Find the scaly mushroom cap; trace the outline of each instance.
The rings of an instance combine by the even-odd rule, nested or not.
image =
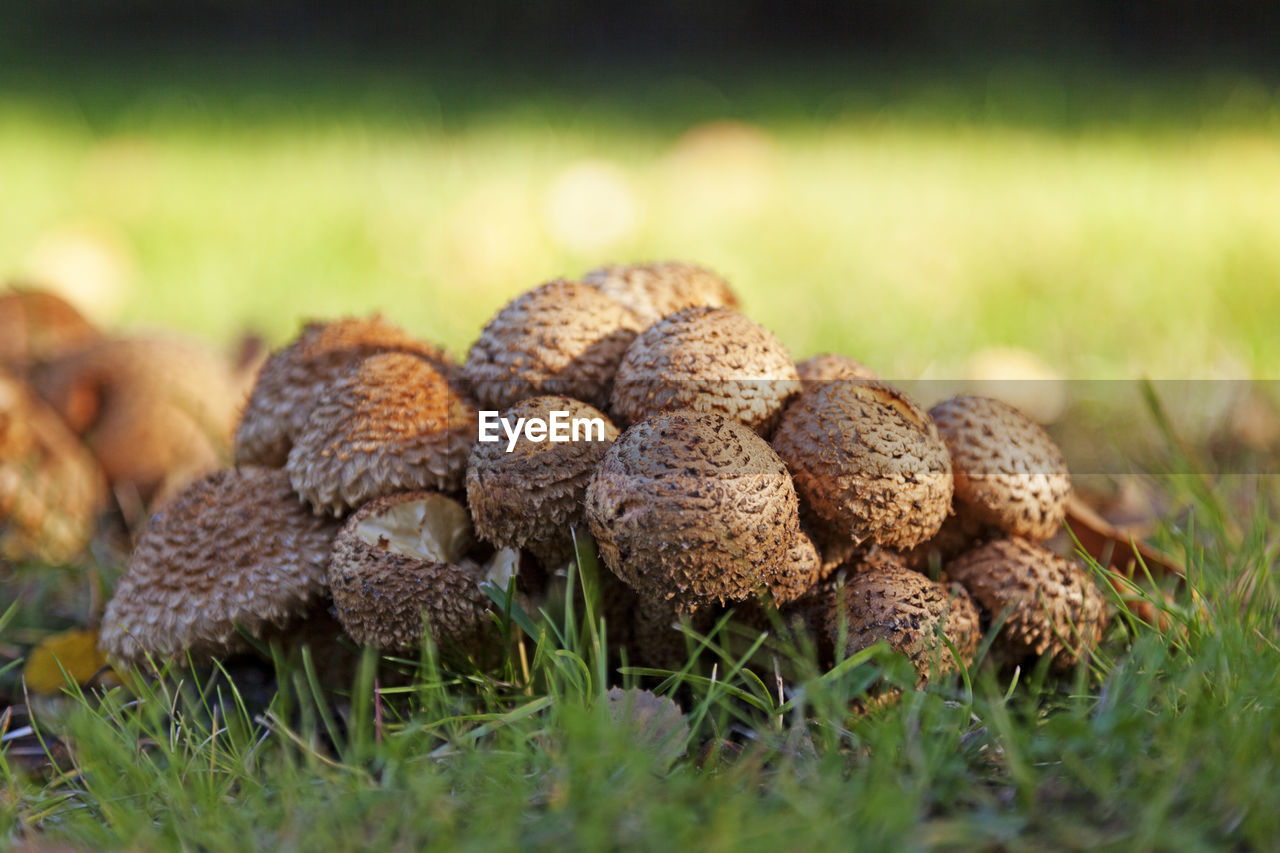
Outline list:
[[[875,372],[860,362],[843,355],[825,353],[817,355],[797,364],[797,372],[802,383],[839,381],[844,380],[875,380],[879,378]]]
[[[326,567],[337,524],[312,516],[297,500],[282,470],[247,467],[217,472],[195,482],[158,512],[140,535],[128,565],[103,616],[100,645],[108,655],[131,664],[143,664],[149,654],[159,662],[190,654],[196,659],[231,654],[246,647],[237,627],[258,638],[303,616],[325,596]]]
[[[118,494],[122,487],[133,489],[144,501],[161,490],[174,491],[199,476],[220,468],[227,458],[240,398],[232,372],[222,356],[186,340],[165,338],[102,340],[36,369],[32,384],[91,448]]]
[[[598,422],[599,426],[579,431],[578,440],[534,442],[522,431],[509,453],[507,437],[502,431],[497,442],[477,442],[472,449],[467,469],[467,499],[478,537],[496,546],[528,549],[546,568],[559,568],[574,558],[573,532],[586,533],[582,502],[590,477],[619,432],[602,412],[578,401],[558,396],[538,396],[516,404],[502,414],[513,426],[521,419],[541,419],[550,423],[553,412],[563,413],[566,434],[572,439],[570,424],[576,419]]]
[[[1061,528],[1071,490],[1070,474],[1060,449],[1044,429],[1016,408],[995,399],[973,396],[958,396],[935,406],[929,411],[951,453],[957,512],[995,526],[1012,535],[1039,541],[1051,538]]]
[[[603,409],[609,398],[609,393],[621,356],[643,324],[631,311],[594,288],[575,282],[554,279],[513,299],[492,318],[470,350],[463,372],[477,400],[485,409],[504,409],[526,398],[542,394],[564,395]]]
[[[307,427],[297,435],[285,467],[296,492],[317,511],[341,515],[373,499],[398,492],[425,489],[454,492],[462,487],[468,453],[476,438],[477,414],[472,401],[458,395],[443,374],[417,356],[400,353],[384,353],[361,360],[327,387],[312,409]]]
[[[730,308],[697,306],[679,310],[648,327],[628,348],[617,371],[611,399],[612,410],[624,423],[632,423],[659,412],[680,409],[717,413],[743,423],[762,434],[769,434],[787,400],[800,389],[798,373],[785,348],[771,333]]]
[[[817,584],[823,576],[823,568],[822,561],[812,539],[801,530],[797,530],[782,567],[767,582],[768,596],[774,606],[781,608],[798,600]]]
[[[13,560],[35,559],[50,563],[67,562],[84,549],[93,534],[97,515],[106,502],[105,481],[97,462],[59,417],[21,382],[0,372],[0,559]]]
[[[1029,656],[1051,655],[1054,668],[1069,669],[1093,650],[1100,640],[1106,621],[1103,597],[1087,571],[1076,562],[1056,554],[1039,545],[1020,538],[998,539],[965,554],[945,566],[948,577],[964,585],[992,621],[1008,613],[992,650],[1015,662]]]
[[[53,293],[32,289],[14,287],[0,294],[0,366],[20,372],[33,364],[50,360],[86,345],[98,337],[97,331],[72,305]]]
[[[479,584],[490,579],[505,589],[509,578],[489,578],[483,568],[465,556],[473,542],[473,531],[464,506],[440,493],[413,492],[382,497],[366,505],[350,517],[335,540],[328,578],[339,622],[357,643],[391,651],[408,651],[421,645],[425,624],[430,626],[432,637],[450,655],[483,657],[496,641],[488,597]]]
[[[312,408],[328,384],[364,358],[381,353],[396,352],[418,356],[452,377],[453,363],[448,353],[437,347],[415,339],[402,329],[376,316],[368,318],[345,318],[325,323],[309,322],[290,344],[272,354],[262,367],[239,422],[235,437],[235,458],[237,463],[284,467],[292,443],[308,424]]]
[[[827,614],[826,629],[828,636],[837,644],[844,637],[847,656],[884,641],[892,649],[908,657],[918,673],[918,686],[924,686],[932,673],[942,674],[956,670],[956,658],[942,641],[944,636],[954,647],[964,665],[971,664],[981,635],[978,612],[965,590],[957,585],[946,586],[905,568],[886,564],[849,575],[847,585],[835,592]]]
[[[691,611],[703,605],[748,600],[782,571],[798,529],[797,499],[784,465],[764,440],[741,424],[718,415],[675,411],[645,420],[628,429],[606,453],[587,490],[585,513],[605,564],[644,598],[672,600],[677,607]]]
[[[869,539],[888,548],[908,549],[935,535],[948,513],[952,496],[952,475],[948,453],[928,415],[905,394],[880,381],[841,381],[808,386],[785,411],[772,444],[791,470],[797,489],[813,512],[832,525],[837,533],[859,542]]]
[[[595,288],[632,311],[647,325],[685,307],[700,306],[738,307],[738,299],[724,279],[705,267],[681,261],[658,262],[608,265],[588,272],[583,278],[583,283]]]

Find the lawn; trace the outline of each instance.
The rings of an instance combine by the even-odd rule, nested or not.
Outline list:
[[[961,376],[981,349],[1018,347],[1062,377],[1086,379],[1280,377],[1280,145],[1280,101],[1271,82],[1251,75],[1006,66],[911,70],[851,63],[736,70],[553,69],[537,75],[446,64],[430,69],[301,59],[134,57],[102,75],[89,65],[20,62],[0,74],[0,273],[63,273],[115,324],[173,328],[226,346],[247,329],[283,342],[305,317],[376,311],[461,352],[503,300],[535,283],[611,260],[674,256],[707,262],[730,277],[751,314],[801,356],[828,348],[849,353],[900,379]],[[882,708],[856,710],[869,687],[912,684],[905,662],[876,651],[819,672],[805,647],[777,651],[777,672],[743,665],[743,636],[728,627],[708,637],[702,663],[668,675],[613,669],[594,596],[596,566],[585,541],[569,604],[509,618],[525,649],[493,674],[447,668],[427,649],[404,683],[384,682],[368,658],[350,689],[322,689],[314,662],[297,657],[102,691],[32,698],[37,720],[0,719],[0,844],[43,839],[90,849],[378,849],[562,847],[573,849],[1271,849],[1280,831],[1280,604],[1277,478],[1254,466],[1226,469],[1161,429],[1156,410],[1130,414],[1151,427],[1162,518],[1154,541],[1187,565],[1187,579],[1155,628],[1121,608],[1092,663],[1063,678],[1042,669],[1003,672],[987,660]],[[98,570],[3,567],[22,598],[0,608],[0,685],[14,689],[20,653],[46,633],[89,617]],[[688,718],[663,738],[611,718],[605,690],[624,682],[676,697]]]

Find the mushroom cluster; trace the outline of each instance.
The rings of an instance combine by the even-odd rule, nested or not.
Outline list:
[[[13,286],[0,291],[0,557],[6,560],[72,564],[94,540],[109,544],[149,506],[159,506],[194,479],[223,467],[229,455],[232,435],[253,366],[251,357],[238,370],[231,359],[187,339],[147,334],[103,335],[66,300],[39,289]]]
[[[431,640],[443,653],[481,663],[502,657],[498,588],[538,602],[577,557],[584,536],[593,536],[607,573],[600,593],[608,640],[637,662],[679,666],[686,647],[681,629],[708,630],[732,610],[753,626],[768,626],[770,609],[813,632],[817,647],[836,659],[882,643],[912,661],[920,684],[972,662],[985,630],[1003,661],[1045,655],[1056,668],[1074,666],[1099,642],[1106,617],[1103,600],[1086,569],[1042,544],[1061,528],[1071,484],[1063,457],[1045,431],[1016,409],[992,399],[959,396],[928,410],[855,359],[826,353],[798,363],[772,334],[746,317],[725,279],[698,265],[672,262],[601,267],[576,280],[551,280],[518,296],[494,314],[462,363],[379,317],[309,324],[263,365],[235,430],[234,468],[207,475],[182,493],[145,528],[103,623],[102,644],[109,656],[128,662],[230,653],[247,643],[315,624],[317,609],[327,611],[353,643],[403,655]]]

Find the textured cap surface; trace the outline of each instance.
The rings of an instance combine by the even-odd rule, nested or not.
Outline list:
[[[737,308],[738,300],[725,280],[711,270],[695,264],[679,261],[656,262],[608,265],[588,272],[583,278],[583,283],[595,288],[632,311],[642,320],[642,325],[648,325],[680,309],[691,306],[720,306]]]
[[[958,396],[937,405],[929,411],[951,453],[957,511],[1011,534],[1037,540],[1049,539],[1061,528],[1071,490],[1070,475],[1061,451],[1044,429],[1018,410],[1000,401],[986,397]]]
[[[19,381],[0,372],[0,558],[10,560],[36,559],[52,563],[67,562],[85,548],[93,534],[96,518],[106,501],[105,481],[96,460],[50,408]]]
[[[188,340],[158,337],[99,341],[37,369],[33,381],[38,391],[84,439],[99,460],[113,486],[129,486],[145,500],[161,489],[177,489],[193,478],[217,469],[226,461],[240,398],[228,364],[217,354]]]
[[[272,354],[263,366],[243,411],[235,437],[235,457],[238,464],[256,464],[282,468],[295,437],[306,427],[312,407],[324,388],[352,365],[369,356],[387,352],[398,352],[417,356],[448,374],[453,370],[451,357],[442,349],[416,339],[400,328],[376,316],[366,318],[345,318],[329,322],[309,322],[290,344]]]
[[[771,333],[732,309],[700,306],[682,309],[649,326],[628,348],[618,369],[611,399],[612,412],[627,424],[659,412],[681,409],[722,414],[767,435],[786,401],[800,386],[795,367],[785,348]]]
[[[476,411],[472,402],[456,393],[444,375],[419,357],[401,353],[383,353],[359,361],[327,387],[311,411],[308,426],[298,434],[285,466],[296,492],[318,511],[340,515],[376,497],[420,488],[454,492],[462,487],[467,457],[476,436]]]
[[[784,465],[764,440],[744,426],[719,415],[675,412],[652,417],[629,428],[610,448],[587,489],[586,515],[607,567],[645,597],[670,600],[688,611],[706,604],[748,600],[782,569],[798,529],[797,497]]]
[[[466,656],[482,655],[494,640],[492,620],[488,613],[490,599],[479,585],[487,579],[484,570],[465,556],[474,538],[464,506],[439,493],[415,492],[382,497],[362,507],[347,520],[334,545],[328,579],[339,621],[356,642],[386,650],[410,651],[421,643],[425,618],[437,643],[448,653]]]
[[[509,453],[507,435],[503,433],[496,442],[477,442],[472,449],[467,468],[467,498],[478,537],[496,546],[527,549],[547,567],[560,567],[572,559],[574,550],[573,530],[586,534],[583,499],[590,477],[619,432],[602,412],[579,401],[557,396],[540,396],[517,403],[502,414],[514,428],[519,419],[542,419],[551,422],[552,412],[560,412],[570,438],[574,437],[569,425],[574,418],[598,421],[598,428],[580,430],[576,441],[534,441],[522,432]]]
[[[879,378],[874,371],[862,363],[844,355],[826,353],[813,356],[797,365],[797,371],[802,383],[847,380],[873,380]]]
[[[1054,667],[1069,668],[1086,655],[1099,643],[1106,620],[1103,597],[1087,571],[1079,564],[1024,539],[1010,538],[993,541],[961,556],[946,566],[947,576],[964,585],[992,621],[1008,614],[998,635],[995,650],[1015,662],[1027,656],[1052,655]]]
[[[808,386],[785,411],[772,443],[794,476],[796,487],[812,511],[858,543],[869,538],[886,547],[908,549],[935,535],[949,511],[952,495],[952,478],[949,455],[928,415],[906,395],[884,383],[843,381]]]
[[[193,483],[153,517],[139,539],[102,621],[101,646],[110,656],[138,665],[150,654],[161,662],[190,652],[196,659],[232,653],[244,647],[237,625],[256,637],[303,615],[324,596],[326,564],[337,524],[313,516],[295,498],[284,471],[250,467],[216,472]]]
[[[882,641],[911,660],[919,676],[918,685],[926,683],[932,673],[944,673],[956,670],[956,659],[942,641],[942,635],[951,642],[966,665],[972,662],[981,634],[978,612],[965,590],[957,586],[945,586],[913,571],[890,564],[883,564],[850,574],[846,585],[834,593],[826,624],[828,636],[836,643],[844,630],[846,655],[851,655]]]
[[[541,394],[565,395],[602,409],[606,404],[617,367],[623,353],[643,324],[629,309],[590,286],[564,280],[552,280],[513,299],[492,318],[470,350],[463,372],[477,400],[486,409],[504,409],[523,399]]]

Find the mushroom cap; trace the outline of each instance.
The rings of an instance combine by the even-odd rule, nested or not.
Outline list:
[[[582,281],[631,310],[646,326],[682,308],[693,306],[718,306],[737,308],[739,302],[729,285],[721,276],[702,266],[681,261],[654,262],[608,265],[588,272]]]
[[[1051,655],[1054,668],[1065,669],[1073,666],[1099,644],[1106,621],[1104,599],[1089,573],[1078,563],[1022,538],[998,539],[966,553],[945,566],[948,577],[964,585],[992,621],[1008,612],[992,650],[1014,661],[1030,656]]]
[[[245,647],[237,625],[256,638],[302,617],[325,596],[326,567],[337,524],[313,516],[297,501],[283,470],[247,467],[217,472],[194,482],[153,517],[138,541],[103,618],[100,643],[109,656],[134,664],[143,664],[148,654],[160,661],[179,658],[187,651],[196,659],[233,653]]]
[[[643,324],[629,309],[594,288],[580,283],[561,279],[549,281],[513,299],[492,318],[470,350],[462,372],[481,406],[488,409],[504,409],[526,398],[542,394],[565,395],[602,409],[606,404],[619,360]]]
[[[882,642],[910,659],[918,674],[918,686],[924,686],[932,673],[942,674],[956,669],[956,658],[941,640],[942,635],[953,645],[965,665],[971,664],[982,632],[978,612],[965,590],[957,585],[944,585],[890,562],[850,574],[846,585],[836,591],[827,613],[826,630],[832,641],[838,644],[843,630],[847,656]]]
[[[1009,534],[1039,541],[1051,538],[1062,526],[1071,489],[1070,475],[1061,451],[1044,429],[1016,408],[993,398],[960,395],[935,406],[929,411],[951,454],[957,512],[1002,529]]]
[[[609,449],[586,490],[586,516],[605,564],[643,597],[669,600],[689,612],[703,605],[748,600],[783,569],[798,529],[797,497],[784,465],[764,440],[741,424],[714,413],[675,412],[658,415],[630,427]]]
[[[218,354],[190,341],[174,338],[104,339],[39,367],[33,374],[33,385],[94,452],[113,487],[134,489],[144,501],[161,490],[173,491],[193,478],[218,469],[226,461],[240,397],[228,363]]]
[[[55,294],[41,290],[15,286],[0,294],[0,365],[15,370],[22,370],[34,363],[43,362],[84,346],[98,337],[98,332],[80,313],[74,306]]]
[[[852,358],[840,354],[822,353],[811,357],[796,365],[798,374],[802,383],[848,380],[874,380],[879,379],[876,373],[864,364]]]
[[[514,425],[518,419],[539,418],[550,422],[552,412],[563,412],[566,419],[599,419],[602,435],[589,430],[576,441],[533,441],[522,431],[510,452],[505,434],[496,442],[476,442],[471,451],[466,476],[467,500],[478,537],[496,546],[528,549],[544,566],[556,568],[568,563],[574,556],[574,529],[583,535],[587,530],[583,513],[583,497],[593,472],[619,433],[603,412],[578,401],[560,396],[538,396],[517,403],[502,414]]]
[[[0,371],[0,559],[11,560],[35,559],[50,563],[63,563],[75,557],[88,543],[94,531],[97,515],[106,503],[105,479],[95,459],[52,409],[22,383]]]
[[[373,355],[355,364],[326,387],[310,412],[308,426],[297,435],[284,467],[297,493],[317,511],[341,515],[375,498],[399,492],[425,489],[454,492],[462,487],[468,453],[476,437],[477,413],[471,400],[459,395],[444,374],[418,356],[395,352]]]
[[[786,408],[772,443],[792,473],[797,490],[813,512],[858,543],[868,539],[886,547],[908,549],[935,535],[949,511],[952,495],[952,478],[949,455],[927,413],[900,391],[880,381],[845,381],[810,385]]]
[[[414,338],[402,329],[376,315],[368,318],[344,318],[328,322],[308,322],[291,343],[271,355],[262,367],[241,416],[235,437],[235,458],[237,463],[283,467],[293,442],[308,424],[312,407],[327,385],[364,358],[381,353],[398,352],[418,356],[452,377],[453,361],[444,350]]]
[[[785,348],[770,332],[730,308],[695,306],[679,310],[648,327],[628,348],[617,371],[611,399],[612,412],[624,423],[632,423],[659,412],[680,409],[718,413],[738,421],[765,435],[771,430],[787,400],[800,389],[797,371]]]
[[[774,606],[780,608],[797,601],[818,583],[823,575],[823,566],[821,557],[812,539],[802,531],[798,529],[788,550],[786,559],[777,572],[769,577],[767,581],[768,594]]]
[[[482,567],[465,557],[473,542],[472,526],[463,505],[440,493],[420,491],[386,496],[369,503],[348,518],[334,544],[328,578],[338,618],[354,641],[384,650],[409,651],[422,643],[425,616],[435,642],[449,654],[481,656],[496,642],[488,598],[480,584],[489,579]]]

